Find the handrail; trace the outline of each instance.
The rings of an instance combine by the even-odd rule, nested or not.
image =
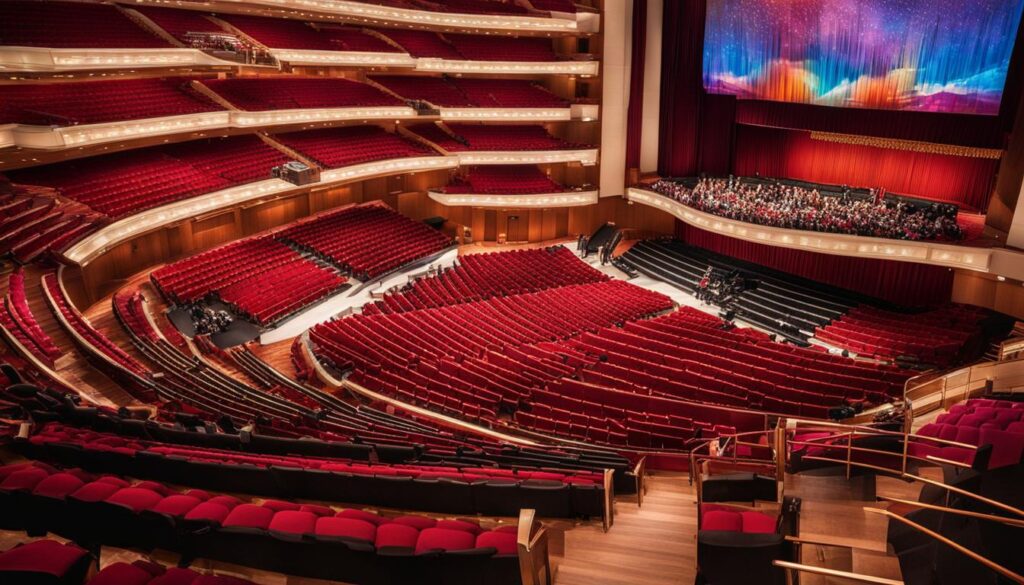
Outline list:
[[[903,581],[849,572],[780,560],[775,560],[772,564],[785,570],[787,583],[790,584],[794,583],[792,576],[793,571],[803,572],[846,579],[876,585],[904,585]]]
[[[536,511],[532,509],[522,509],[519,516],[517,536],[517,550],[519,561],[521,578],[523,585],[551,585],[552,579],[549,551],[549,541],[547,531],[536,519]]]
[[[885,496],[878,496],[878,499],[914,507],[947,513],[1010,525],[1017,527],[1024,527],[1024,519],[1013,519],[995,515],[976,512],[931,504],[898,498]]]
[[[953,541],[945,536],[891,511],[877,508],[865,507],[866,512],[885,516],[898,521],[922,533],[931,537],[976,561],[993,571],[1017,583],[1024,583],[1024,577]]]
[[[902,476],[915,481],[919,481],[951,491],[959,495],[971,498],[990,506],[1024,517],[1024,510],[1017,508],[958,487],[949,485],[942,482],[906,473]]]

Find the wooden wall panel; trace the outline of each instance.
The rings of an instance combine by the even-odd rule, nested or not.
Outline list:
[[[952,296],[954,302],[970,304],[992,309],[1015,317],[1019,319],[1024,319],[1024,287],[1021,283],[1009,280],[1000,282],[990,275],[978,273],[973,271],[963,271],[957,270],[954,277]]]
[[[236,210],[230,210],[225,212],[195,220],[191,222],[192,238],[190,249],[194,251],[207,249],[225,242],[237,239],[244,235],[240,223],[240,213]]]
[[[241,220],[244,234],[252,234],[294,221],[299,218],[309,215],[309,198],[305,196],[300,196],[249,207],[242,210]]]

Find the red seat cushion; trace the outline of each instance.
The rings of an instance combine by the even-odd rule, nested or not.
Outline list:
[[[132,487],[122,489],[116,492],[106,499],[106,502],[127,507],[136,512],[149,509],[156,505],[163,499],[163,495],[149,489]]]
[[[202,522],[213,522],[218,524],[222,523],[229,514],[231,509],[221,504],[207,501],[199,504],[186,513],[185,518],[186,520]]]
[[[703,513],[701,530],[740,532],[743,526],[743,521],[741,515],[735,512],[715,510]]]
[[[479,525],[479,524],[464,520],[438,520],[435,527],[440,528],[458,530],[462,530],[476,535],[483,531]]]
[[[122,562],[117,562],[105,568],[101,571],[89,581],[89,585],[147,585],[153,580],[154,575],[148,571],[136,565]]]
[[[86,551],[72,544],[63,544],[50,540],[39,540],[16,547],[0,555],[0,581],[6,581],[1,574],[5,572],[21,572],[42,573],[57,576],[63,576],[77,563],[84,557],[88,555]]]
[[[275,511],[295,511],[300,510],[300,505],[292,502],[271,499],[263,501],[262,506]]]
[[[390,522],[390,520],[375,514],[361,510],[353,509],[344,509],[336,514],[337,517],[358,519],[373,523],[377,526]]]
[[[763,513],[754,511],[746,511],[742,513],[742,531],[745,533],[775,533],[777,526],[777,517]]]
[[[497,554],[518,554],[516,533],[504,531],[487,531],[479,534],[476,538],[476,548],[492,547],[497,549]]]
[[[267,529],[272,531],[293,534],[313,534],[317,520],[317,516],[311,512],[295,511],[288,510],[275,513]]]
[[[0,485],[0,490],[12,491],[17,490],[30,490],[44,479],[49,477],[50,473],[47,470],[32,466],[24,469],[17,470],[7,476]]]
[[[387,523],[377,527],[375,541],[375,545],[378,549],[390,547],[414,549],[416,547],[419,531],[412,527],[400,524],[392,523]]]
[[[203,502],[195,496],[177,494],[162,499],[162,500],[150,509],[154,512],[179,517],[184,516]]]
[[[413,527],[419,530],[435,527],[438,522],[434,519],[422,516],[408,515],[402,516],[393,519],[393,522]]]
[[[371,543],[375,542],[377,527],[375,524],[362,520],[351,518],[327,517],[322,517],[316,520],[315,530],[315,534],[319,536],[342,537],[363,540]]]
[[[268,508],[251,504],[243,504],[234,508],[222,522],[222,526],[227,527],[242,527],[266,529],[274,516],[274,511]]]
[[[473,534],[462,530],[455,530],[436,528],[428,528],[420,532],[415,549],[416,555],[436,550],[452,551],[474,549],[476,540]]]
[[[86,484],[68,496],[75,499],[86,502],[96,502],[105,500],[116,492],[121,488],[115,484],[101,481],[97,481]]]
[[[61,499],[72,493],[84,485],[83,481],[74,475],[67,473],[57,473],[44,479],[37,484],[33,490],[33,494],[45,497]]]

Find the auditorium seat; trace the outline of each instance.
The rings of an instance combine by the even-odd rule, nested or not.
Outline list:
[[[446,33],[445,37],[454,47],[461,54],[468,60],[489,61],[553,62],[559,60],[553,51],[552,42],[549,38],[541,37],[526,37],[492,36]]]
[[[448,123],[443,126],[428,123],[411,126],[408,130],[419,135],[449,152],[470,151],[504,151],[563,150],[595,148],[591,145],[569,142],[549,134],[543,126],[523,125],[469,124]]]
[[[88,552],[72,543],[63,544],[53,540],[39,540],[18,545],[0,554],[0,580],[10,584],[39,585],[81,585],[89,569],[92,559]],[[90,583],[97,582],[95,577]]]
[[[934,421],[923,426],[915,434],[921,438],[908,443],[908,453],[918,457],[934,456],[967,464],[974,464],[975,450],[931,441],[926,438],[935,438],[982,447],[989,444],[993,449],[986,468],[993,469],[1019,464],[1024,453],[1024,403],[997,399],[972,399],[952,406],[948,412],[940,415]]]
[[[15,529],[50,531],[90,546],[109,545],[148,551],[156,547],[186,554],[188,560],[198,557],[306,577],[366,583],[388,583],[396,573],[407,583],[417,571],[431,571],[431,579],[449,583],[457,572],[470,571],[475,579],[498,584],[518,582],[518,558],[505,552],[509,547],[476,546],[482,535],[493,531],[470,522],[448,523],[443,527],[433,519],[414,517],[389,517],[358,510],[338,510],[325,506],[304,506],[284,500],[242,501],[234,497],[213,495],[198,490],[180,491],[155,482],[131,483],[117,476],[97,476],[78,470],[72,470],[85,484],[66,484],[63,490],[46,489],[46,496],[38,487],[48,478],[63,472],[32,462],[0,469],[0,513],[25,521]],[[49,541],[53,544],[31,544],[0,556],[0,570],[9,569],[15,574],[69,575],[77,563],[82,565],[78,580],[41,582],[79,583],[90,558],[81,548]],[[121,583],[146,576],[120,563],[100,583]],[[137,567],[150,574],[185,580],[189,575],[168,575],[158,568]],[[471,550],[471,557],[434,554]],[[503,537],[486,537],[482,542],[497,542]],[[19,505],[23,514],[12,514]],[[175,506],[163,505],[173,498]]]
[[[395,75],[372,75],[368,78],[407,100],[422,100],[441,108],[464,108],[468,107],[491,108],[569,108],[569,102],[529,80],[461,78],[418,77]]]
[[[402,101],[384,93],[371,85],[341,78],[282,77],[245,77],[241,78],[205,79],[201,83],[239,109],[253,111],[325,108],[338,108],[398,106],[403,105]]]
[[[274,139],[307,157],[326,169],[333,169],[381,160],[435,155],[435,152],[414,141],[405,138],[396,133],[388,132],[381,127],[370,125],[363,125],[274,134]]]
[[[18,0],[0,1],[0,45],[13,46],[67,48],[169,48],[169,44],[138,25],[124,14],[117,6],[110,4],[75,2],[41,2]]]
[[[253,135],[239,135],[158,146],[15,170],[7,173],[13,182],[50,187],[57,190],[64,196],[88,206],[95,211],[116,219],[159,206],[245,183],[270,177],[270,168],[288,160],[286,156]]]
[[[455,179],[443,188],[445,193],[458,194],[466,193],[477,194],[505,194],[509,195],[522,194],[558,193],[566,191],[565,187],[552,180],[536,165],[490,165],[472,167],[467,173],[465,179]]]
[[[182,78],[148,78],[126,80],[66,82],[0,86],[0,123],[65,126],[122,121],[220,111],[220,107],[190,87],[190,80]],[[131,95],[133,99],[125,100],[124,95]]]

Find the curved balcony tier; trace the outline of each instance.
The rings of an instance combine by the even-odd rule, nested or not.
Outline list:
[[[1024,278],[1024,253],[1002,248],[983,248],[932,241],[911,241],[769,227],[725,218],[693,209],[651,190],[639,188],[628,188],[625,197],[630,202],[649,206],[663,211],[692,226],[722,235],[756,243],[812,252],[874,259],[912,262],[995,274],[1016,279]]]

